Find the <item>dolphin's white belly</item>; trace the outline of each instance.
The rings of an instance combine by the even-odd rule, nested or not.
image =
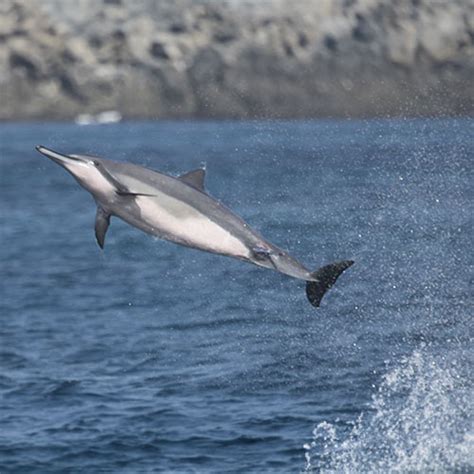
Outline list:
[[[139,207],[140,219],[151,229],[153,234],[157,235],[182,244],[214,252],[240,257],[249,257],[249,249],[237,238],[225,229],[191,206],[166,194],[158,192],[154,189],[154,196],[135,196],[135,204]]]

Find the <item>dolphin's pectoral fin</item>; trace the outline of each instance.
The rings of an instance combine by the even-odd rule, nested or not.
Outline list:
[[[179,180],[205,193],[204,185],[205,173],[205,169],[200,168],[189,172],[182,175],[178,177]]]
[[[105,236],[109,226],[110,222],[110,215],[99,206],[97,209],[95,224],[95,234],[97,242],[101,249],[103,249],[105,244]]]
[[[311,304],[316,307],[319,307],[321,301],[324,295],[334,284],[339,276],[355,262],[351,260],[347,260],[324,266],[311,274],[315,279],[315,281],[308,281],[306,285],[306,294]]]

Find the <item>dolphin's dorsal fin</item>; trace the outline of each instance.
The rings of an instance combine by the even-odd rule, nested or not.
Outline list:
[[[101,249],[103,249],[105,244],[105,236],[109,226],[110,222],[110,214],[103,209],[98,205],[96,216],[95,225],[95,234],[97,242]]]
[[[194,170],[179,176],[178,179],[183,182],[188,184],[197,189],[205,193],[204,185],[205,173],[205,169],[200,168],[195,170]]]

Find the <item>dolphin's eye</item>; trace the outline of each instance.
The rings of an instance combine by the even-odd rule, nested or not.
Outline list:
[[[93,163],[96,167],[99,167],[100,163],[99,162],[94,160]]]

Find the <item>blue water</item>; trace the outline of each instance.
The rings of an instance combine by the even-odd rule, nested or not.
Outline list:
[[[106,472],[252,473],[349,472],[474,472],[473,386],[473,213],[474,121],[470,119],[282,122],[156,122],[81,127],[70,124],[0,124],[1,187],[0,466],[1,473]],[[317,311],[306,300],[303,283],[245,263],[158,241],[115,219],[109,229],[105,252],[100,251],[93,236],[94,201],[65,171],[33,150],[38,143],[67,152],[87,153],[141,164],[175,175],[207,163],[207,189],[270,239],[313,268],[338,259],[354,259],[357,263],[340,278]]]

